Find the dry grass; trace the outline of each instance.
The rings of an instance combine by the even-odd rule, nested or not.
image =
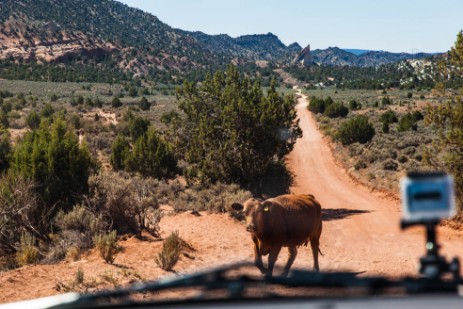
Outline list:
[[[183,242],[179,236],[178,230],[170,234],[163,242],[162,251],[155,257],[155,261],[158,266],[164,270],[171,271],[179,259],[182,249],[182,244]]]
[[[95,236],[93,239],[95,246],[99,251],[101,256],[102,256],[106,263],[113,264],[116,257],[119,252],[123,249],[118,245],[117,240],[117,235],[116,231],[112,231],[112,232]]]

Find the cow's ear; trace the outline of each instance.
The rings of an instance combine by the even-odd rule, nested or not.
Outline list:
[[[267,212],[272,206],[272,202],[266,201],[263,204],[262,202],[261,208],[262,206],[263,210]]]
[[[238,203],[234,203],[231,205],[232,206],[230,207],[236,211],[241,211],[245,208],[244,207],[242,204]]]

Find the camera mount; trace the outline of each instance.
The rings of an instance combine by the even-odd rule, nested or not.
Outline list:
[[[439,250],[440,246],[437,241],[437,233],[436,228],[440,221],[441,220],[424,220],[408,222],[410,221],[401,220],[401,229],[405,229],[414,226],[424,226],[426,229],[426,255],[420,258],[420,264],[419,273],[426,278],[435,279],[441,279],[444,275],[448,273],[452,274],[454,280],[460,280],[460,260],[455,256],[450,263],[446,261],[445,257],[439,255]]]

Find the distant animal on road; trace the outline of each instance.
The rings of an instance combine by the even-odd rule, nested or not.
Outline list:
[[[292,195],[288,194],[272,198],[263,201],[252,198],[242,204],[238,203],[233,203],[232,208],[237,211],[243,212],[246,220],[246,229],[251,235],[254,245],[255,264],[264,275],[268,276],[272,276],[274,266],[282,247],[288,247],[289,255],[287,262],[282,275],[287,276],[297,254],[297,246],[306,245],[310,242],[313,254],[314,270],[319,271],[318,256],[319,250],[319,241],[322,230],[322,214],[320,205],[313,195]],[[263,267],[262,256],[269,254],[267,270]]]

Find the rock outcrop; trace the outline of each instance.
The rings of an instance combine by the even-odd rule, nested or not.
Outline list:
[[[310,67],[312,64],[312,57],[310,49],[310,44],[300,51],[294,59],[293,62],[293,64],[301,64],[305,67]]]
[[[116,46],[99,38],[89,37],[82,32],[78,31],[71,31],[62,28],[59,24],[52,22],[39,22],[30,20],[27,16],[21,14],[20,18],[11,18],[0,24],[0,59],[8,58],[30,60],[39,60],[47,62],[64,60],[68,57],[75,55],[93,55],[100,54],[114,50]]]

